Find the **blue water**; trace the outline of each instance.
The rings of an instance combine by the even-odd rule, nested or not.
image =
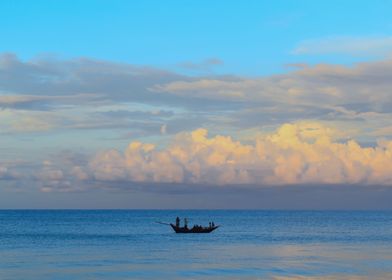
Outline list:
[[[288,211],[173,211],[147,210],[112,211],[102,210],[82,211],[77,210],[65,211],[8,211],[0,211],[0,279],[156,279],[392,279],[392,212]],[[170,227],[155,223],[155,221],[174,222],[176,215],[189,218],[190,223],[205,224],[212,221],[223,226],[211,234],[174,234]]]

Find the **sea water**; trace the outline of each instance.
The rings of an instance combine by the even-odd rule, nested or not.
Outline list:
[[[286,279],[392,279],[392,212],[340,211],[283,211],[181,210],[47,210],[0,210],[0,279],[64,279]],[[211,221],[222,226],[210,234],[175,234],[170,227],[155,222],[174,222],[177,216],[188,219],[190,224],[207,224]]]

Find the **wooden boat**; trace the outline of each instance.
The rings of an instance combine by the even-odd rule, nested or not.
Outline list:
[[[192,228],[184,227],[180,227],[173,224],[170,224],[170,225],[176,233],[209,233],[213,231],[219,227],[219,225],[217,226],[201,227],[203,226],[193,226]]]

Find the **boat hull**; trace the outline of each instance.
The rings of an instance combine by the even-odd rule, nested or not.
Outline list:
[[[192,228],[178,227],[173,224],[170,224],[172,228],[175,232],[176,233],[209,233],[213,231],[219,227],[220,226],[208,227],[196,228]]]

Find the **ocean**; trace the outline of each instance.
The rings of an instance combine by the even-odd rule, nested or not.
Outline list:
[[[0,280],[54,279],[58,280],[79,279],[263,279],[282,279],[287,280],[302,279],[392,279],[392,212],[364,211],[303,211],[173,210],[1,210],[0,215]],[[176,216],[188,218],[190,224],[207,224],[211,221],[222,226],[210,234],[175,234],[170,227],[155,222],[175,222]]]

